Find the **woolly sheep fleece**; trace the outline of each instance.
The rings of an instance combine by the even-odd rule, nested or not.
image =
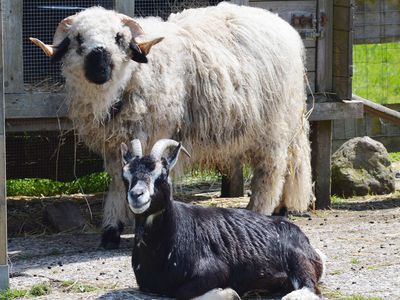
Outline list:
[[[306,210],[312,197],[310,158],[310,147],[308,139],[309,126],[305,117],[304,48],[298,33],[287,23],[275,14],[261,9],[222,3],[215,7],[191,9],[170,16],[166,22],[154,17],[135,19],[141,26],[145,34],[136,38],[138,42],[164,37],[163,41],[151,48],[146,65],[131,61],[115,42],[116,33],[121,32],[130,39],[131,33],[115,12],[96,7],[80,12],[75,18],[68,31],[71,42],[70,48],[63,58],[62,70],[65,77],[69,103],[69,115],[79,136],[94,151],[103,155],[106,169],[113,177],[106,200],[103,226],[117,228],[119,220],[125,223],[130,219],[121,178],[121,164],[119,154],[120,143],[139,137],[143,145],[151,145],[160,138],[173,138],[181,141],[192,155],[191,159],[182,159],[183,164],[217,168],[228,175],[232,164],[247,161],[253,166],[254,174],[251,184],[252,192],[249,208],[262,213],[269,214],[282,207],[298,211]],[[88,82],[83,69],[85,54],[99,45],[110,51],[114,66],[111,80],[101,86]],[[114,118],[108,121],[110,107],[122,97],[124,101],[122,111]],[[78,56],[75,38],[78,33],[84,38],[84,53]]]

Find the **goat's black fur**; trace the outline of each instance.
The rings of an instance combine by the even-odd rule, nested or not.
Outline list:
[[[318,294],[317,282],[322,273],[322,261],[317,252],[313,249],[304,233],[298,227],[282,217],[265,216],[246,210],[205,207],[186,204],[173,201],[167,172],[162,172],[161,176],[156,179],[149,209],[141,214],[135,215],[136,227],[132,263],[138,284],[142,291],[151,292],[181,299],[188,299],[201,295],[214,288],[232,288],[240,294],[253,290],[265,290],[269,292],[287,292],[305,287]],[[132,180],[138,180],[146,169],[155,167],[148,160],[152,157],[133,158],[129,164]],[[163,159],[163,167],[168,170],[168,160]]]

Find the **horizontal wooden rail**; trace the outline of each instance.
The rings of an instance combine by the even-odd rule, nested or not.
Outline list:
[[[352,95],[353,100],[360,101],[363,103],[364,107],[364,112],[369,113],[389,121],[394,123],[395,124],[400,125],[400,112],[394,110],[361,97],[356,95]]]

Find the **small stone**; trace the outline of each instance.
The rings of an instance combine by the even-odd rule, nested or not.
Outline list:
[[[61,266],[59,267],[63,266],[63,263],[61,261],[59,261],[57,262],[58,266]]]
[[[100,272],[99,276],[100,275],[101,276],[107,274],[104,272]]]
[[[53,267],[49,266],[46,268],[50,269]]]

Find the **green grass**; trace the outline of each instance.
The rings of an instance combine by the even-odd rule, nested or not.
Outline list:
[[[70,280],[66,280],[61,283],[61,286],[65,288],[67,290],[76,293],[84,293],[94,291],[98,289],[97,287],[91,285],[85,284],[80,283],[75,281]]]
[[[395,162],[399,162],[400,160],[400,152],[391,152],[393,153],[389,153],[389,158],[392,163]]]
[[[322,289],[322,293],[327,299],[336,300],[384,300],[381,298],[377,297],[363,296],[358,294],[348,295],[345,294],[340,291],[336,290],[331,290],[324,286],[320,286],[321,291]]]
[[[361,263],[360,262],[358,259],[354,258],[352,259],[351,260],[351,264],[357,265]]]
[[[6,289],[8,290],[0,291],[0,300],[10,300],[15,299],[22,298],[28,295],[29,290],[17,289]]]
[[[107,187],[110,181],[110,178],[108,174],[104,172],[95,173],[82,177],[70,182],[60,182],[48,179],[39,179],[35,178],[21,179],[13,179],[7,180],[7,195],[10,196],[52,196],[61,194],[92,193],[103,192],[107,190]]]
[[[31,287],[31,288],[29,291],[29,295],[35,297],[46,295],[51,293],[51,287],[48,285],[44,283],[40,284],[37,284]]]
[[[381,104],[400,103],[400,42],[394,43],[375,44],[363,45],[353,45],[353,93]]]
[[[2,291],[0,291],[0,300],[9,300],[23,298],[30,298],[37,297],[50,294],[51,292],[51,288],[48,284],[42,283],[34,285],[29,289],[31,290],[21,289],[9,289]]]

